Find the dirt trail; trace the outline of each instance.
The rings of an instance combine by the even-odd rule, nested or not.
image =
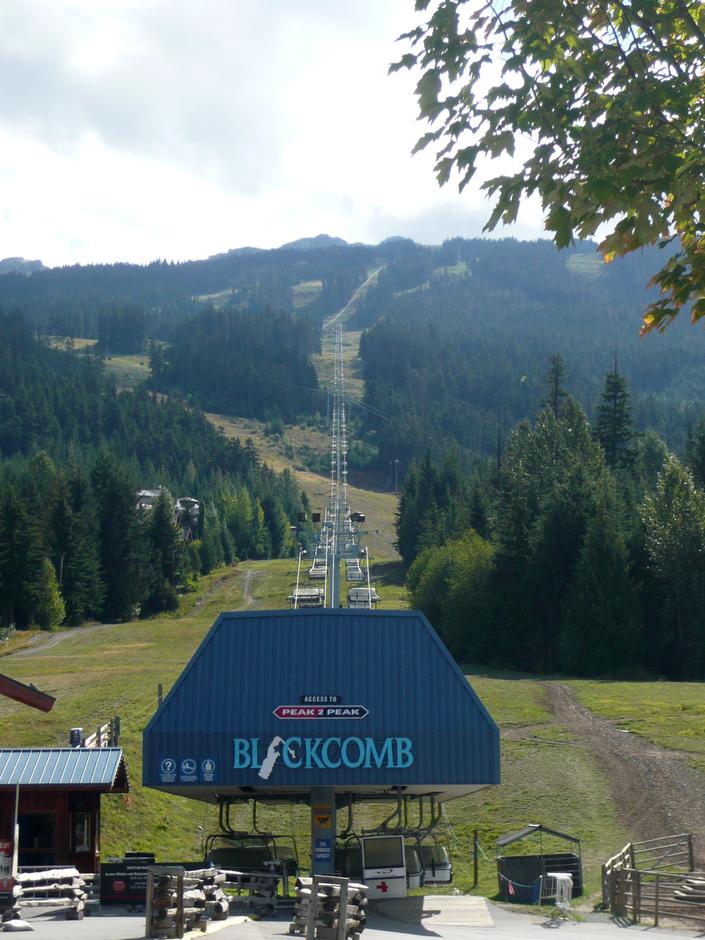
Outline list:
[[[215,591],[224,585],[227,581],[236,576],[236,572],[229,572],[229,573],[215,580],[199,598],[198,598],[189,612],[191,614],[201,609],[209,599]]]
[[[245,573],[245,577],[243,583],[243,600],[238,610],[244,610],[251,609],[255,603],[255,599],[252,593],[252,584],[253,580],[261,576],[263,572],[249,569]]]
[[[579,703],[570,687],[554,682],[545,683],[547,705],[557,720],[570,729],[590,752],[608,780],[614,802],[627,829],[635,840],[648,839],[670,834],[689,832],[693,833],[696,859],[699,868],[705,867],[705,779],[701,773],[688,766],[688,754],[667,749],[645,740],[637,735],[620,730],[612,722],[597,716]]]
[[[86,626],[73,628],[57,633],[40,633],[33,637],[28,646],[13,653],[8,653],[1,658],[24,658],[43,653],[69,638],[80,636],[99,630],[104,630],[120,624],[93,624]]]
[[[121,627],[126,624],[93,624],[73,628],[59,632],[42,632],[31,638],[29,645],[16,652],[0,655],[1,659],[14,658],[26,658],[41,654],[55,647],[67,639],[79,637],[100,630],[106,630],[112,627]],[[199,611],[216,591],[222,587],[228,580],[239,575],[238,571],[230,572],[214,581],[195,602],[187,616]],[[243,589],[243,603],[239,609],[247,609],[253,606],[254,600],[250,591],[250,583],[252,576],[260,573],[247,570],[245,574]]]

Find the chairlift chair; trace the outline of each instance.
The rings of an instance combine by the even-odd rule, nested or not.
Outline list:
[[[412,890],[417,889],[423,886],[425,882],[424,875],[424,867],[419,849],[415,842],[405,842],[404,848],[407,890]]]
[[[442,885],[451,884],[453,880],[452,864],[448,847],[439,841],[435,834],[429,833],[419,840],[419,848],[424,869],[424,883],[430,885]]]
[[[219,820],[220,830],[208,836],[205,843],[205,865],[234,870],[260,872],[278,872],[285,879],[298,873],[298,848],[293,834],[277,834],[260,830],[257,826],[257,801],[252,802],[252,831],[235,830],[230,823],[230,801],[221,801],[219,808]]]

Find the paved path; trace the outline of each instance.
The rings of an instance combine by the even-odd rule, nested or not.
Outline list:
[[[639,925],[620,926],[609,920],[606,915],[591,915],[580,923],[564,922],[556,926],[546,922],[543,918],[520,912],[506,911],[487,902],[487,910],[494,925],[488,926],[453,925],[439,922],[445,918],[423,917],[421,923],[406,923],[371,913],[362,940],[409,940],[414,937],[442,940],[539,940],[546,937],[546,929],[560,934],[560,940],[625,940],[626,931],[634,938],[648,934],[648,938],[679,940],[699,936],[695,931],[665,929]],[[78,922],[44,917],[31,919],[35,931],[30,935],[37,940],[144,940],[144,915],[92,916]],[[288,931],[288,919],[283,915],[275,920],[252,921],[235,918],[230,923],[213,925],[216,929],[207,932],[221,940],[291,940]],[[189,939],[205,935],[198,931],[186,935]],[[431,897],[433,904],[429,909],[444,908]],[[471,905],[477,914],[477,905]]]

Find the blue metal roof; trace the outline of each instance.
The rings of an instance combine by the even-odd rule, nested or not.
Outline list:
[[[79,788],[126,791],[128,787],[122,748],[19,748],[15,749],[0,749],[0,787],[19,786],[32,788],[47,787]]]
[[[307,793],[312,787],[331,786],[339,793],[380,794],[402,786],[405,793],[434,793],[444,800],[499,781],[499,732],[494,722],[423,614],[411,611],[339,610],[229,612],[220,615],[144,732],[143,784],[204,799],[220,796],[281,797]]]

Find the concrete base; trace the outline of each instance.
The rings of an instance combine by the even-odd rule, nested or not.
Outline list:
[[[403,899],[375,900],[370,902],[370,910],[388,919],[409,924],[422,924],[427,928],[450,926],[475,927],[493,927],[494,922],[485,898],[467,895],[426,895],[408,897]]]

